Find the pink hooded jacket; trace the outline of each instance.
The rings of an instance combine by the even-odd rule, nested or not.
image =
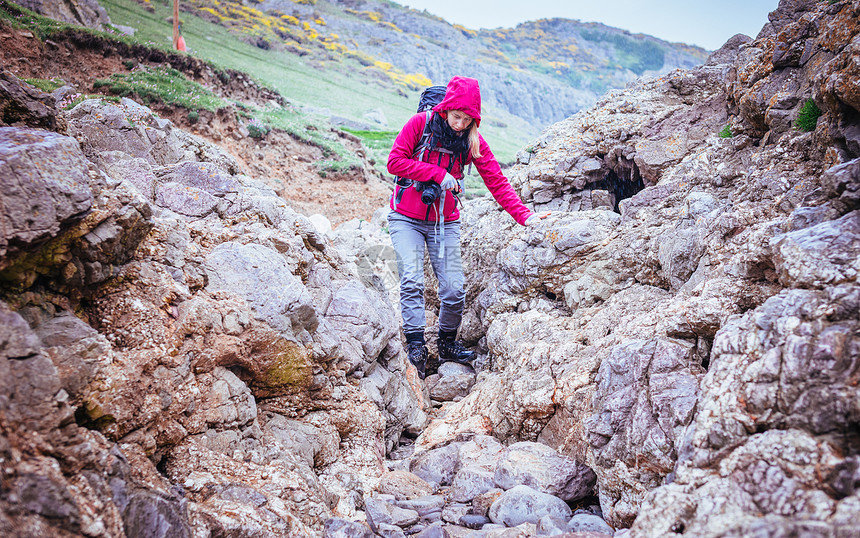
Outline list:
[[[450,155],[442,153],[441,166],[437,165],[439,152],[431,150],[425,151],[423,160],[413,159],[414,148],[419,144],[428,114],[421,112],[409,119],[396,138],[389,156],[387,166],[389,172],[397,176],[416,181],[432,181],[439,183],[444,179]],[[532,213],[523,203],[506,178],[485,140],[480,136],[480,158],[473,159],[470,153],[465,164],[473,163],[485,184],[497,202],[521,225]],[[477,79],[454,76],[448,84],[445,98],[433,110],[444,115],[447,110],[461,110],[473,118],[480,125],[480,93]],[[422,220],[427,218],[428,206],[421,202],[421,194],[413,187],[396,186],[390,201],[390,208],[406,216]],[[448,194],[445,198],[443,213],[446,222],[457,220],[460,216],[455,197]],[[451,175],[458,179],[463,177],[463,169],[457,162],[451,171]],[[430,220],[437,220],[439,200],[430,211]],[[402,188],[403,192],[400,202],[396,203],[397,195]]]

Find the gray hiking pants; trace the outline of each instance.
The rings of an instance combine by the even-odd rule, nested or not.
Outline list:
[[[391,211],[388,216],[390,237],[396,252],[400,279],[400,302],[404,333],[424,331],[426,324],[424,294],[424,255],[426,247],[432,267],[439,283],[438,294],[440,300],[439,329],[443,331],[457,331],[461,322],[465,300],[464,278],[460,247],[460,221],[444,223],[444,234],[436,222],[416,219]]]

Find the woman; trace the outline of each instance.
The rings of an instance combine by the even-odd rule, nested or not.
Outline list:
[[[438,346],[440,362],[452,361],[468,364],[474,359],[474,352],[466,349],[455,337],[461,321],[465,299],[464,278],[460,250],[460,226],[457,194],[462,190],[460,184],[466,164],[473,164],[496,201],[521,225],[529,225],[549,215],[549,211],[536,216],[525,206],[511,186],[478,129],[481,118],[479,85],[476,79],[455,76],[448,83],[444,99],[434,107],[432,114],[418,113],[408,121],[396,138],[388,159],[388,171],[399,178],[390,201],[389,231],[397,256],[400,279],[400,301],[408,357],[423,380],[428,352],[425,344],[424,265],[425,246],[439,284],[440,300]],[[418,147],[428,126],[429,142],[427,149]],[[440,195],[435,198],[433,190],[437,185]]]

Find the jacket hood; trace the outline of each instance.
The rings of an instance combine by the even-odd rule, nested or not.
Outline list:
[[[481,112],[481,99],[478,81],[475,79],[457,76],[454,76],[448,83],[444,99],[432,109],[437,112],[443,112],[449,110],[461,110],[470,116],[475,120],[477,126],[480,126]]]

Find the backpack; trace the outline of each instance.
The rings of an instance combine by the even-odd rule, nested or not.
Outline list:
[[[430,128],[430,123],[433,112],[432,108],[443,101],[447,90],[447,86],[431,86],[424,89],[420,96],[417,112],[424,112],[426,116],[425,121],[425,125],[420,139],[413,151],[413,158],[419,160],[423,160],[424,154],[429,149],[429,143],[431,135]],[[395,176],[395,184],[401,187],[395,200],[395,208],[401,200],[404,189],[414,185],[417,189],[419,186],[413,180]],[[449,172],[453,167],[457,157],[452,155],[447,168]],[[453,154],[452,152],[440,147],[434,149],[441,153]],[[461,162],[465,163],[465,156],[460,156]],[[428,216],[430,209],[428,205]]]
[[[425,112],[430,110],[444,99],[447,87],[443,86],[432,86],[425,89],[421,94],[418,107],[416,112]]]

